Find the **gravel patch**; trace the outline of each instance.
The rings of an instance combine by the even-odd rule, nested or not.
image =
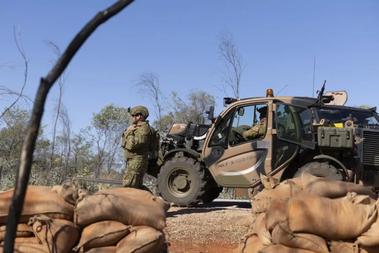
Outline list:
[[[252,222],[252,218],[251,209],[247,208],[229,207],[205,207],[189,208],[171,207],[168,212],[166,234],[168,241],[172,243],[179,242],[181,243],[203,245],[218,245],[237,246],[242,238],[247,232],[249,227]]]

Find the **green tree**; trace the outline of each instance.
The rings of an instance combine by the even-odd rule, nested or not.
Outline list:
[[[153,127],[160,130],[162,132],[167,132],[173,124],[175,121],[173,113],[172,112],[168,114],[162,116],[160,120],[155,120],[153,123]]]
[[[2,118],[2,122],[0,130],[0,189],[5,189],[14,185],[15,173],[20,163],[20,157],[23,140],[25,136],[28,119],[30,114],[28,111],[15,106],[6,111]],[[34,178],[31,183],[35,183],[46,184],[46,178],[48,178],[48,171],[45,171],[49,155],[48,154],[50,143],[48,140],[44,139],[41,130],[36,145],[35,156],[33,162],[33,172]]]
[[[204,91],[194,91],[189,93],[186,101],[182,99],[174,92],[172,93],[173,109],[172,113],[176,122],[181,122],[185,123],[190,122],[201,124],[205,124],[206,120],[204,113],[207,107],[211,105],[214,106],[215,104],[215,100],[213,96],[208,93]]]
[[[153,126],[161,126],[162,131],[167,132],[174,122],[183,123],[187,123],[191,122],[199,124],[203,124],[206,123],[207,119],[204,114],[208,106],[215,106],[215,100],[213,96],[204,91],[191,91],[188,95],[186,100],[182,99],[176,92],[172,92],[171,97],[171,110],[166,114],[162,116],[160,121],[157,120],[153,122]]]
[[[93,138],[95,144],[96,154],[95,175],[97,178],[100,174],[102,169],[105,167],[108,173],[117,166],[114,165],[122,164],[120,142],[123,130],[128,127],[129,116],[128,109],[121,107],[117,107],[111,104],[105,107],[98,113],[93,115],[92,125],[95,131]]]
[[[91,141],[88,136],[88,134],[84,129],[73,137],[72,142],[70,166],[72,169],[72,176],[88,176],[94,172],[93,170],[95,162],[95,157],[92,151],[92,145]]]
[[[2,127],[0,130],[0,176],[1,188],[3,189],[12,185],[14,182],[15,171],[19,165],[20,154],[21,152],[21,148],[25,134],[27,121],[29,116],[28,112],[17,107],[12,107],[7,110],[4,114],[2,118]]]

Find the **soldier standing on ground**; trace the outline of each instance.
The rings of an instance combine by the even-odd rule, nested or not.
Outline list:
[[[146,171],[148,167],[148,156],[150,141],[150,127],[148,121],[146,120],[149,115],[148,109],[144,106],[134,106],[130,111],[133,120],[132,124],[124,132],[122,138],[122,148],[123,146],[126,162],[126,172],[124,177],[123,184],[125,187],[144,188],[143,183],[143,178]]]
[[[265,135],[267,124],[267,108],[266,106],[258,109],[259,114],[260,113],[259,118],[260,116],[260,121],[249,129],[244,131],[242,135],[247,140],[255,139],[261,137],[262,137]]]

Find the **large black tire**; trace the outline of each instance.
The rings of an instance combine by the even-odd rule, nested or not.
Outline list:
[[[193,158],[185,157],[174,157],[165,162],[160,171],[157,178],[157,191],[166,201],[171,202],[179,206],[189,206],[197,204],[202,201],[202,196],[204,196],[207,181],[204,168],[201,166],[200,162]]]
[[[344,175],[343,171],[340,170],[331,164],[327,162],[318,162],[314,161],[316,162],[311,162],[306,164],[299,168],[297,172],[295,173],[294,177],[299,177],[303,174],[302,173],[306,172],[315,176],[328,178],[328,179],[340,181],[345,181],[346,179],[346,175]]]

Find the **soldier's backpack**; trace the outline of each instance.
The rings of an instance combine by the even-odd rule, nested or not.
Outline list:
[[[158,131],[151,126],[150,127],[150,144],[148,154],[148,159],[151,160],[155,161],[158,159],[159,153],[160,139],[160,135]]]

